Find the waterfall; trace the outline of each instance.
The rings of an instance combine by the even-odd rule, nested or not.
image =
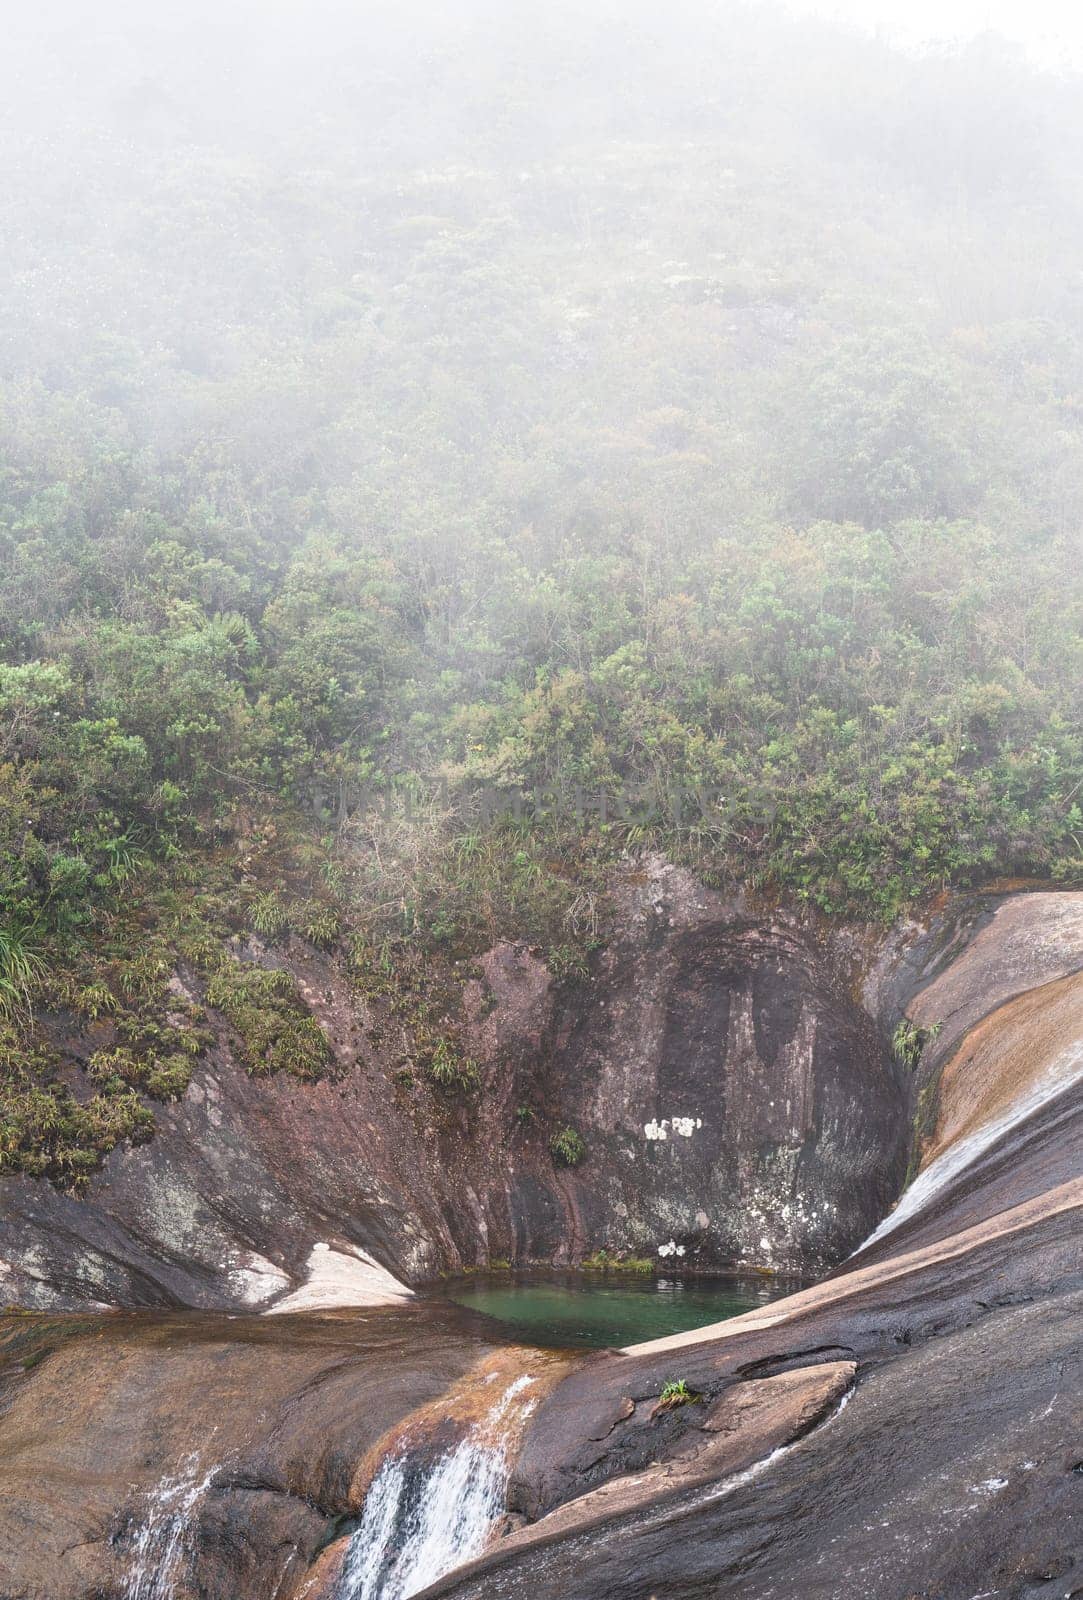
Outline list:
[[[1006,1108],[989,1117],[976,1128],[952,1142],[916,1176],[893,1209],[853,1253],[858,1254],[928,1207],[934,1199],[983,1156],[1003,1137],[1060,1096],[1083,1076],[1083,1049],[1077,1043],[1058,1055],[1024,1092]]]
[[[338,1587],[338,1600],[405,1600],[456,1567],[482,1553],[505,1506],[505,1494],[509,1467],[507,1441],[500,1428],[520,1392],[533,1381],[524,1375],[511,1384],[491,1411],[453,1448],[430,1460],[419,1459],[419,1451],[403,1451],[384,1460],[369,1487],[358,1526],[351,1538]],[[522,1422],[533,1407],[533,1401],[514,1408],[514,1421]]]
[[[193,1454],[186,1459],[175,1476],[163,1478],[151,1496],[145,1518],[132,1543],[132,1564],[124,1592],[124,1600],[174,1600],[175,1586],[190,1552],[188,1539],[192,1514],[208,1489],[217,1467],[202,1473],[197,1455]]]

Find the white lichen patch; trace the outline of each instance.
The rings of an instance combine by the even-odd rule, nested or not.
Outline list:
[[[262,1304],[276,1294],[289,1287],[290,1280],[287,1274],[273,1262],[255,1252],[237,1252],[225,1277],[231,1291],[250,1305],[255,1306]]]
[[[702,1117],[680,1116],[658,1120],[654,1119],[644,1125],[644,1135],[650,1141],[666,1141],[671,1131],[680,1137],[689,1138],[703,1126]]]

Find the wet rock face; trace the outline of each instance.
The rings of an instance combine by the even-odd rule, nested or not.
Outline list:
[[[410,1306],[337,1317],[235,1318],[194,1313],[0,1319],[0,1594],[27,1600],[88,1600],[92,1596],[200,1595],[222,1600],[275,1593],[305,1573],[322,1548],[361,1504],[379,1445],[409,1413],[443,1399],[467,1374],[486,1371],[489,1350],[437,1310]]]
[[[925,976],[908,1015],[955,1037],[944,1053],[931,1048],[916,1075],[933,1104],[914,1153],[917,1176],[877,1236],[816,1285],[733,1320],[594,1356],[567,1377],[538,1412],[516,1464],[510,1498],[531,1524],[428,1592],[431,1600],[490,1600],[493,1595],[529,1593],[537,1600],[640,1600],[670,1592],[695,1600],[837,1600],[844,1595],[906,1600],[1002,1595],[1008,1600],[1044,1600],[1083,1594],[1079,1431],[1083,1121],[1083,897],[1032,896],[1011,909],[991,907],[958,970],[941,961],[934,928],[923,951],[914,940],[912,970]],[[676,1410],[662,1403],[666,1387],[678,1379],[690,1393]]]
[[[644,951],[632,940],[609,954],[597,981],[603,1000],[581,1015],[568,1018],[556,1061],[562,1109],[585,1128],[594,1159],[571,1179],[581,1231],[596,1244],[648,1254],[674,1265],[717,1266],[736,1261],[796,1272],[820,1271],[855,1246],[884,1211],[902,1184],[907,1137],[907,1090],[875,1027],[806,936],[784,925],[765,927],[733,918],[677,933],[659,950]]]
[[[1022,1600],[1083,1593],[1078,1409],[1083,1195],[1083,938],[1069,912],[1035,896],[1005,919],[993,905],[960,972],[942,960],[935,930],[912,943],[911,970],[924,977],[910,1012],[946,1024],[956,1005],[971,1017],[943,1062],[932,1049],[915,1076],[936,1090],[926,1146],[915,1150],[922,1200],[818,1284],[721,1324],[571,1361],[518,1347],[486,1348],[451,1307],[419,1301],[329,1316],[227,1317],[186,1312],[0,1318],[0,1594],[27,1600],[110,1600],[133,1592],[132,1572],[163,1570],[178,1595],[326,1600],[375,1476],[389,1460],[436,1461],[479,1423],[503,1431],[510,1396],[523,1404],[510,1439],[507,1535],[425,1593],[471,1600],[527,1592],[537,1600],[638,1600],[679,1590],[689,1600],[915,1599],[995,1593]],[[863,1128],[876,1140],[879,1122],[845,1121],[865,1082],[898,1088],[880,1053],[862,1055],[866,1031],[843,961],[781,917],[766,925],[678,892],[659,902],[654,882],[642,924],[632,903],[626,934],[601,964],[589,1008],[556,995],[528,951],[499,953],[503,999],[478,1016],[499,1047],[485,1059],[497,1109],[464,1163],[426,1166],[424,1195],[471,1193],[475,1228],[500,1241],[499,1205],[526,1176],[571,1234],[594,1225],[588,1177],[621,1204],[667,1204],[678,1183],[740,1182],[757,1150],[799,1135],[825,1171],[841,1123],[850,1173]],[[715,1082],[739,1158],[728,1168],[729,1139],[702,1141],[703,1167],[670,1173],[665,1189],[620,1180],[622,1141],[653,1113],[656,1151],[697,1152],[683,1112],[661,1115],[668,1100]],[[531,1143],[509,1140],[503,1117],[538,1058],[550,1063],[543,1087],[552,1116],[579,1105],[592,1152],[583,1169],[555,1176]],[[749,1083],[782,1084],[785,1116],[767,1118]],[[315,1209],[319,1172],[295,1180]],[[505,1174],[506,1190],[484,1187],[486,1170]]]
[[[80,1198],[24,1177],[0,1179],[0,1297],[27,1307],[182,1306],[244,1310],[318,1302],[315,1264],[331,1262],[357,1278],[359,1251],[408,1284],[496,1261],[569,1263],[600,1250],[644,1256],[675,1270],[742,1263],[806,1275],[833,1267],[870,1232],[902,1188],[916,1107],[932,1107],[942,1060],[983,1009],[1076,969],[1083,896],[1040,894],[955,906],[929,929],[825,931],[777,907],[768,915],[705,889],[687,872],[656,860],[617,885],[616,934],[586,981],[557,986],[536,952],[504,943],[485,955],[463,993],[466,1047],[481,1065],[481,1090],[472,1096],[395,1076],[400,1062],[334,962],[296,940],[274,952],[253,943],[244,959],[287,964],[333,1045],[336,1073],[317,1085],[248,1076],[232,1055],[226,1025],[181,1102],[160,1108],[155,1139],[137,1149],[117,1149]],[[940,1029],[914,1077],[892,1060],[885,1040],[907,1004],[916,1025]],[[581,1165],[560,1168],[549,1140],[558,1128],[574,1128],[586,1150]]]

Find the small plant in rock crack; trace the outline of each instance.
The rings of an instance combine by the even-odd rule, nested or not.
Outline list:
[[[580,1164],[586,1156],[586,1145],[580,1134],[570,1126],[566,1126],[555,1132],[550,1141],[550,1152],[556,1166],[571,1168]]]
[[[426,1061],[429,1074],[434,1081],[443,1088],[465,1090],[477,1088],[480,1081],[479,1067],[472,1059],[462,1056],[449,1040],[440,1038],[422,1052]]]
[[[684,1379],[667,1381],[663,1386],[653,1414],[674,1409],[687,1404],[699,1403],[703,1397],[691,1390]]]
[[[899,1022],[892,1035],[892,1053],[896,1061],[914,1071],[917,1067],[927,1044],[936,1039],[941,1030],[942,1024],[938,1023],[927,1027],[920,1026],[905,1018]]]

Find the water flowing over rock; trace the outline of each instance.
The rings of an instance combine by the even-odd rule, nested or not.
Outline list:
[[[980,930],[981,957],[938,970],[935,956],[910,1011],[925,1026],[960,1013],[968,1019],[927,1052],[916,1077],[916,1179],[884,1229],[817,1286],[730,1321],[629,1348],[570,1375],[543,1406],[516,1464],[509,1499],[532,1523],[433,1591],[460,1600],[528,1591],[540,1600],[639,1600],[674,1587],[692,1599],[804,1600],[868,1594],[880,1600],[985,1595],[1034,1600],[1081,1593],[1078,1411],[1083,1275],[1078,1242],[1083,1210],[1083,1100],[1080,897],[1043,924],[1044,896],[1012,908],[997,939],[998,911]],[[779,1419],[789,1443],[760,1421],[772,1415],[766,1390],[782,1376],[799,1381],[833,1370],[852,1372],[855,1383],[829,1421]],[[705,1413],[690,1405],[660,1419],[651,1398],[678,1373],[690,1389],[718,1397]],[[714,1460],[705,1438],[716,1416],[730,1416],[728,1451]]]
[[[480,1553],[487,1547],[504,1512],[511,1457],[542,1390],[529,1371],[516,1376],[452,1447],[437,1448],[426,1434],[424,1417],[411,1422],[408,1433],[396,1441],[379,1466],[366,1495],[359,1526],[349,1540],[334,1600],[405,1600]],[[499,1379],[499,1368],[487,1374],[487,1384]],[[446,1411],[439,1419],[446,1426]]]
[[[339,1591],[341,1600],[404,1600],[482,1552],[503,1509],[509,1463],[501,1449],[466,1439],[426,1469],[411,1470],[407,1457],[384,1462],[368,1493],[359,1528],[351,1538]]]
[[[346,1521],[359,1517],[373,1473],[387,1453],[400,1447],[406,1422],[432,1442],[426,1460],[455,1445],[523,1371],[528,1357],[486,1345],[458,1314],[431,1303],[311,1316],[240,1318],[187,1313],[8,1319],[0,1322],[0,1596],[12,1585],[20,1600],[171,1599],[191,1594],[233,1600],[289,1591]],[[540,1354],[539,1377],[549,1360],[551,1383],[566,1367]]]
[[[124,1590],[124,1600],[174,1600],[187,1561],[191,1554],[194,1514],[210,1486],[217,1468],[204,1471],[197,1456],[191,1456],[175,1476],[165,1477],[150,1496],[144,1519],[133,1540],[130,1576]]]

